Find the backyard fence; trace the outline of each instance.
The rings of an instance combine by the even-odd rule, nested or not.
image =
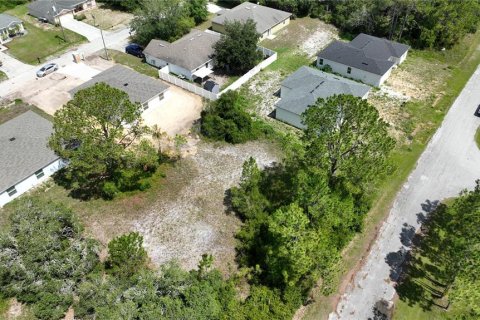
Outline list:
[[[255,75],[263,69],[272,63],[277,59],[277,53],[269,49],[262,47],[258,47],[258,50],[262,51],[263,55],[268,58],[265,59],[249,71],[226,88],[220,92],[216,94],[202,88],[196,85],[184,80],[170,74],[168,66],[166,66],[159,70],[159,77],[163,80],[173,84],[191,92],[201,96],[210,100],[217,100],[221,94],[230,90],[235,90],[245,83]]]

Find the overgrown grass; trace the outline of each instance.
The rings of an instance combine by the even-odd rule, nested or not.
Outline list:
[[[212,21],[211,21],[216,15],[212,13],[209,13],[209,14],[206,21],[203,22],[195,27],[196,28],[200,30],[206,30],[210,28],[212,24]]]
[[[347,281],[352,272],[360,265],[362,257],[368,253],[368,247],[374,240],[381,223],[387,216],[396,195],[412,170],[421,154],[452,104],[476,69],[480,61],[480,53],[477,49],[480,43],[480,32],[467,37],[452,49],[444,52],[430,51],[414,51],[408,59],[418,59],[419,64],[424,59],[437,61],[442,64],[448,63],[451,74],[443,83],[442,88],[443,93],[442,97],[432,104],[431,101],[408,103],[406,107],[412,127],[418,128],[411,143],[398,147],[392,154],[390,158],[391,163],[395,165],[396,171],[379,185],[373,199],[373,205],[365,219],[365,224],[362,232],[357,235],[343,253],[343,258],[337,266],[336,282],[339,289],[343,281]],[[304,319],[326,319],[332,310],[332,302],[336,295],[326,296],[315,290],[313,294],[315,301],[307,308]],[[435,319],[435,315],[430,315],[430,319]],[[409,319],[418,319],[414,316]]]
[[[0,82],[5,80],[8,79],[7,75],[2,71],[0,71]]]
[[[155,78],[159,78],[158,73],[158,69],[150,65],[143,61],[143,59],[115,50],[110,50],[109,48],[108,53],[110,58],[117,63],[127,66],[133,69],[138,72]],[[102,50],[102,56],[105,54]]]
[[[475,140],[478,147],[480,150],[480,127],[478,128],[477,129],[475,136]]]

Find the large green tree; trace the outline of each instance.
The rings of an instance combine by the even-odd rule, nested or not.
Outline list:
[[[107,184],[107,188],[117,186],[121,189],[134,189],[138,181],[143,177],[143,173],[147,173],[156,168],[158,159],[155,149],[146,141],[138,142],[149,129],[142,124],[141,114],[143,109],[140,104],[131,102],[125,92],[111,87],[104,83],[100,83],[88,88],[77,92],[72,100],[54,114],[54,132],[50,138],[49,145],[58,155],[69,161],[65,174],[66,179],[70,182],[73,189],[82,190],[88,194],[93,194],[100,191],[107,182],[115,181],[114,185]]]
[[[321,98],[302,115],[303,122],[306,126],[303,138],[306,152],[305,160],[308,165],[323,169],[326,173],[331,187],[338,182],[344,182],[349,189],[361,189],[366,184],[375,180],[379,174],[383,173],[387,167],[387,156],[394,146],[395,142],[388,134],[387,125],[380,117],[377,110],[365,100],[349,95],[336,95],[325,99]]]
[[[132,232],[113,239],[109,242],[108,246],[109,256],[106,262],[107,267],[113,274],[125,277],[129,277],[146,267],[147,259],[147,254],[143,246],[143,237],[137,232]]]
[[[195,25],[194,20],[190,15],[189,9],[183,0],[141,0],[141,4],[134,17],[130,25],[133,32],[135,41],[143,45],[148,44],[153,39],[160,39],[171,42],[176,40],[189,32],[191,28]]]
[[[200,24],[202,22],[206,21],[209,15],[208,9],[207,7],[208,1],[206,0],[188,0],[186,3],[187,8],[189,15],[189,16],[193,18],[196,24]]]
[[[262,58],[262,54],[257,48],[257,44],[260,38],[260,34],[256,30],[256,25],[254,21],[250,19],[243,23],[239,21],[227,22],[225,25],[225,33],[221,38],[214,46],[214,62],[217,67],[236,74],[240,74],[247,71],[255,66]]]

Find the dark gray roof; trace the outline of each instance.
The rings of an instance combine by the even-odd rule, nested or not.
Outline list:
[[[23,22],[19,19],[13,16],[7,14],[1,13],[0,14],[0,30],[3,29],[4,29],[16,24],[22,23]]]
[[[48,138],[53,131],[51,122],[31,111],[28,111],[15,118],[0,125],[0,193],[13,186],[43,168],[50,164],[59,158],[52,150],[47,147]],[[13,137],[14,140],[10,141]]]
[[[193,29],[190,33],[172,43],[170,43],[160,40],[151,40],[143,52],[149,55],[186,69],[190,71],[202,65],[211,60],[214,52],[213,45],[220,39],[220,35],[216,33],[197,30]]]
[[[248,2],[245,2],[213,18],[212,22],[222,25],[224,25],[226,21],[237,21],[244,22],[251,18],[256,24],[257,32],[261,34],[275,26],[290,17],[291,13]]]
[[[408,51],[410,47],[407,45],[381,38],[380,38],[362,33],[350,42],[350,45],[357,48],[362,50],[366,56],[377,59],[388,60],[392,57],[400,58],[404,53]]]
[[[36,16],[44,17],[45,18],[49,16],[54,16],[52,8],[55,4],[56,11],[58,15],[62,10],[68,10],[68,11],[72,10],[77,6],[88,1],[86,0],[55,0],[57,1],[49,0],[37,0],[28,4],[28,8],[35,11],[29,13],[35,13]]]
[[[365,71],[379,75],[384,75],[395,63],[391,61],[367,56],[364,51],[353,46],[348,43],[335,40],[319,53],[318,57],[321,58],[326,59]]]
[[[318,98],[326,98],[338,94],[347,94],[359,97],[365,96],[370,90],[369,86],[312,68],[303,66],[288,77],[282,83],[282,99],[277,103],[277,107],[284,109],[296,114],[301,115],[309,106],[314,104]]]
[[[168,89],[168,86],[159,80],[152,78],[120,65],[116,65],[93,77],[92,79],[73,89],[69,92],[73,95],[80,90],[90,87],[97,83],[103,82],[114,88],[121,90],[127,93],[132,102],[138,102],[142,104],[148,101]]]

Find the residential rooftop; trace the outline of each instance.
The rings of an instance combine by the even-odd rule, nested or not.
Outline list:
[[[386,39],[373,36],[361,33],[352,40],[349,44],[354,47],[360,49],[364,52],[366,56],[377,59],[388,60],[392,57],[399,58],[408,51],[410,47],[407,45]]]
[[[159,94],[167,90],[169,86],[160,81],[145,75],[139,73],[126,67],[120,65],[116,65],[93,77],[92,79],[73,89],[69,92],[73,95],[80,90],[93,86],[94,84],[103,82],[114,88],[121,90],[127,93],[131,101],[143,104],[147,102]]]
[[[63,10],[69,11],[75,9],[79,5],[84,3],[88,0],[37,0],[28,4],[28,8],[34,11],[39,14],[43,14],[43,17],[46,18],[49,16],[55,16],[59,14]],[[53,8],[54,6],[56,10],[56,14],[54,14]]]
[[[39,115],[31,111],[28,111],[0,125],[0,193],[13,186],[32,175],[37,171],[56,161],[59,157],[47,146],[48,140],[53,131],[52,123]]]
[[[12,26],[16,24],[22,23],[23,22],[19,19],[13,16],[7,14],[1,13],[0,14],[0,30],[11,27]]]
[[[262,34],[273,27],[277,25],[291,16],[291,13],[276,9],[248,2],[243,2],[243,3],[229,10],[223,11],[217,16],[212,19],[212,22],[223,26],[227,22],[239,21],[240,22],[245,22],[249,19],[252,19],[256,24],[256,28],[258,33]]]
[[[370,87],[366,85],[306,66],[303,66],[286,78],[281,84],[282,90],[281,94],[282,98],[277,104],[277,107],[287,110],[295,114],[300,115],[310,106],[314,104],[320,98],[327,98],[334,95],[344,94],[351,95],[358,97],[363,97],[369,92]]]
[[[193,29],[191,32],[172,43],[160,40],[152,39],[143,52],[151,56],[181,67],[189,71],[191,71],[211,60],[214,53],[213,45],[220,39],[220,34],[209,31],[204,31]]]

